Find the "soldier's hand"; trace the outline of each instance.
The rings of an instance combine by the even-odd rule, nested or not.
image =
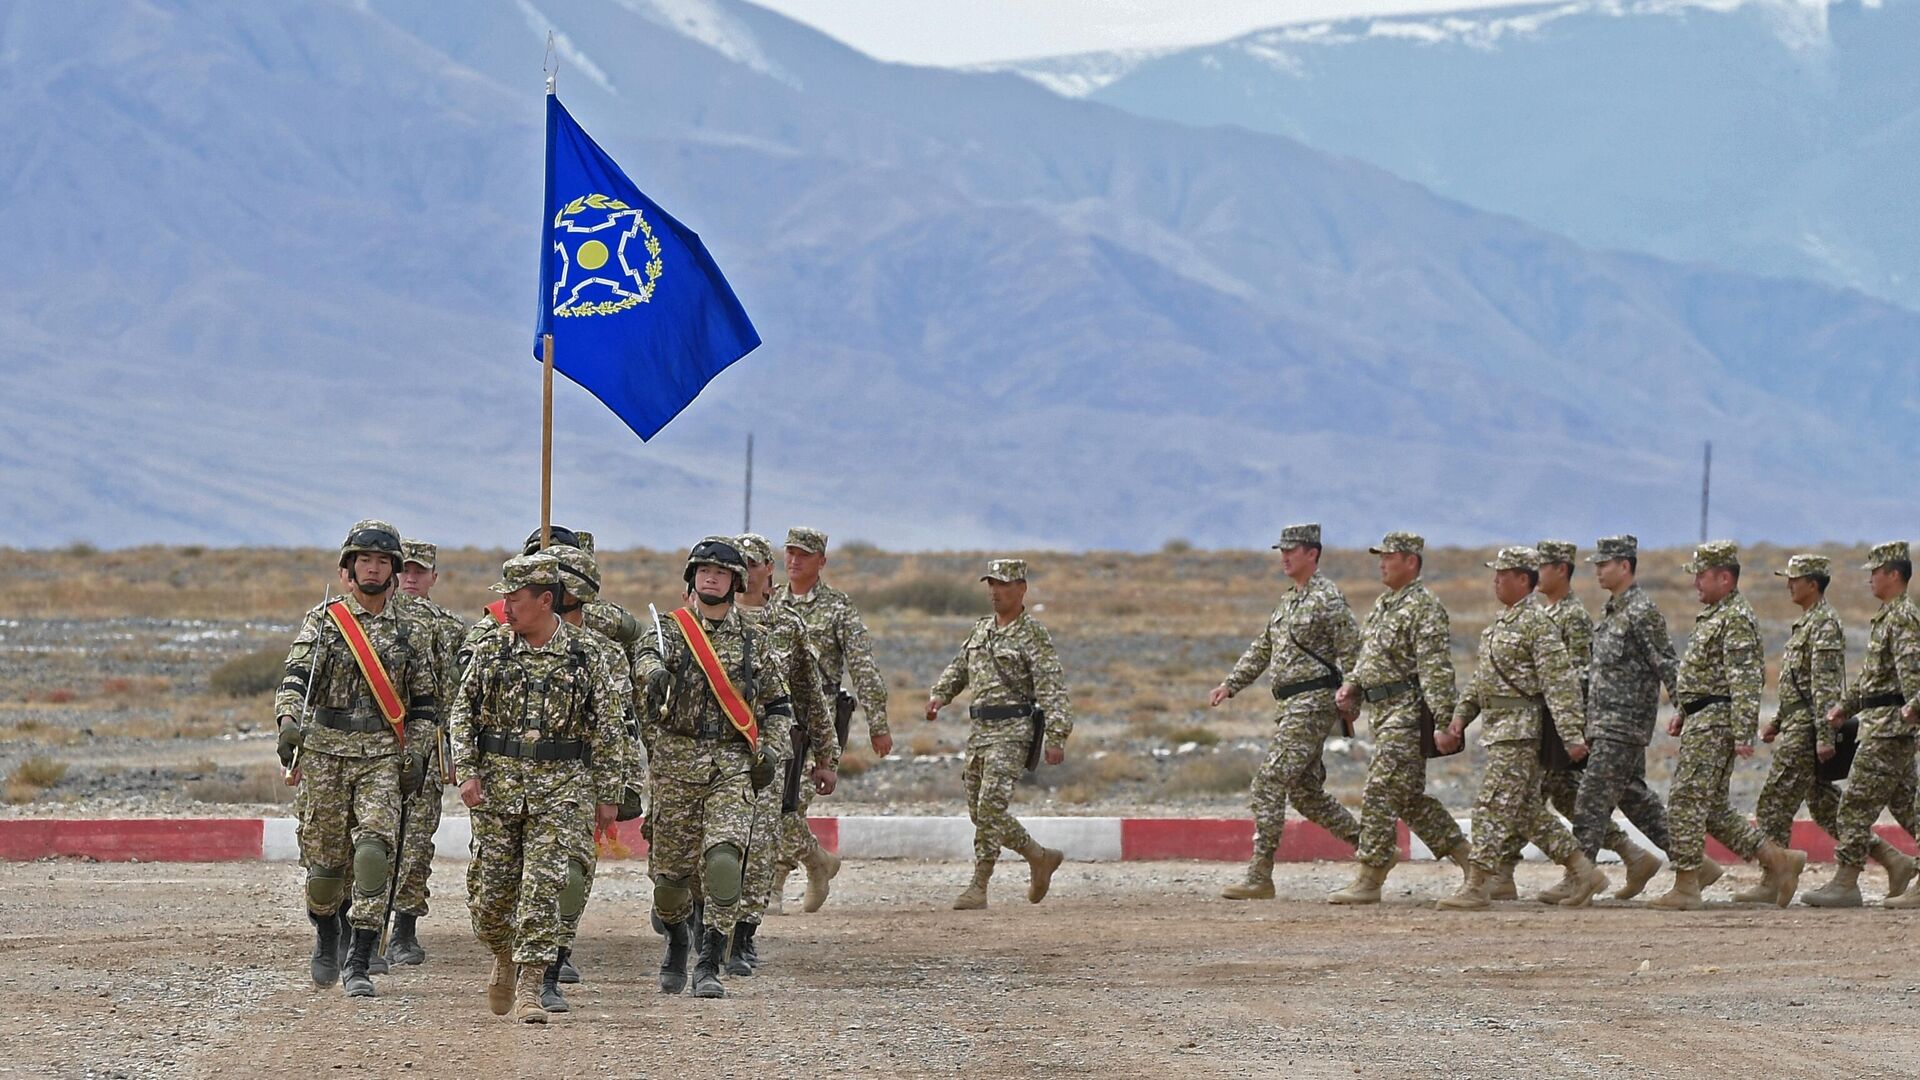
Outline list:
[[[823,766],[818,766],[812,770],[811,777],[816,794],[823,796],[831,795],[837,786],[837,774],[834,769]]]
[[[1831,760],[1837,752],[1837,747],[1833,745],[1829,744],[1818,747],[1816,754],[1819,761],[1824,762]]]
[[[1047,765],[1058,766],[1064,761],[1064,747],[1058,743],[1045,747],[1044,760]]]
[[[289,767],[283,779],[286,786],[291,787],[298,786],[301,780],[302,772],[298,767]]]
[[[1685,719],[1683,713],[1677,711],[1667,720],[1666,730],[1669,735],[1677,737],[1681,734]]]
[[[1901,714],[1904,719],[1909,722],[1920,722],[1920,708],[1913,703],[1909,703],[1901,709]]]
[[[1830,727],[1837,730],[1843,726],[1847,718],[1841,706],[1835,706],[1828,711],[1827,718]]]
[[[646,693],[650,700],[658,701],[663,700],[672,677],[671,672],[664,667],[658,667],[650,670],[645,678],[645,685]]]
[[[476,777],[465,781],[460,785],[459,792],[462,803],[470,809],[477,808],[485,803],[486,797],[480,779]]]
[[[927,721],[932,722],[937,721],[939,712],[944,703],[936,698],[930,698],[925,709],[925,717]]]
[[[1734,749],[1737,756],[1744,759],[1753,757],[1755,752],[1755,748],[1752,742],[1746,742],[1744,743],[1736,743]]]
[[[1462,739],[1461,735],[1457,734],[1450,728],[1435,730],[1434,739],[1436,749],[1443,754],[1450,754],[1456,751]]]
[[[1577,763],[1586,760],[1589,754],[1589,748],[1587,743],[1583,741],[1576,741],[1566,744],[1565,749],[1570,760]]]
[[[606,830],[616,821],[620,808],[619,804],[600,803],[595,806],[595,827],[596,833]]]
[[[277,754],[284,768],[292,768],[295,751],[304,743],[304,731],[292,717],[280,717],[277,747]]]
[[[1212,689],[1208,696],[1208,703],[1210,707],[1218,707],[1231,698],[1232,694],[1226,685],[1222,684]]]
[[[1336,693],[1336,702],[1342,709],[1357,710],[1361,691],[1357,684],[1349,682],[1342,685]]]
[[[1767,725],[1763,726],[1760,732],[1760,737],[1763,742],[1771,744],[1777,737],[1779,729],[1775,723],[1769,722]]]
[[[884,758],[890,755],[893,745],[893,741],[890,733],[883,732],[870,735],[870,743],[874,751],[879,757]]]

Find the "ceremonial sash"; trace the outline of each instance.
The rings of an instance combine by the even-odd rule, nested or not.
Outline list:
[[[497,624],[503,626],[507,624],[505,599],[501,599],[486,606],[485,610],[487,614],[493,617]]]
[[[393,727],[396,737],[405,745],[404,725],[405,707],[378,655],[357,619],[344,602],[337,600],[327,605],[327,612],[345,640],[384,718]]]
[[[697,616],[685,607],[672,611],[672,617],[678,625],[696,660],[705,674],[713,695],[732,724],[746,739],[750,747],[757,749],[759,738],[758,726],[750,707],[732,682]]]

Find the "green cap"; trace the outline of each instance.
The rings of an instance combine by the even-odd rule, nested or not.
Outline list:
[[[1500,549],[1492,560],[1485,563],[1487,567],[1497,570],[1538,570],[1541,560],[1540,553],[1533,548],[1524,546],[1508,546]]]
[[[757,564],[768,564],[774,562],[774,553],[770,541],[764,536],[754,533],[743,533],[736,537],[736,545],[749,562]]]
[[[1596,544],[1597,551],[1586,560],[1593,563],[1599,563],[1637,557],[1637,538],[1629,533],[1620,535],[1600,538]]]
[[[1316,523],[1288,525],[1283,529],[1280,540],[1272,547],[1277,550],[1286,550],[1308,545],[1317,545],[1321,543],[1321,526]]]
[[[511,557],[502,566],[502,580],[490,586],[491,591],[504,594],[532,586],[561,584],[561,563],[551,554],[544,551],[537,554]]]
[[[1829,557],[1817,554],[1803,553],[1791,556],[1785,570],[1776,570],[1774,575],[1790,578],[1803,578],[1819,576],[1831,577],[1831,561]]]
[[[429,570],[436,570],[437,545],[416,539],[402,539],[401,543],[403,563],[413,563]]]
[[[1710,569],[1731,569],[1740,567],[1738,546],[1736,542],[1728,540],[1706,542],[1696,547],[1693,559],[1681,567],[1687,573],[1697,573]]]
[[[1405,553],[1421,554],[1424,549],[1424,538],[1416,533],[1401,531],[1393,531],[1386,534],[1378,545],[1369,548],[1370,554]]]
[[[990,560],[987,570],[980,580],[1007,583],[1027,580],[1027,565],[1023,559],[1002,558]]]
[[[1861,569],[1873,570],[1897,561],[1911,561],[1909,546],[1906,541],[1893,541],[1876,545],[1871,550],[1866,563]]]
[[[812,554],[825,554],[827,547],[827,534],[820,530],[808,527],[793,527],[788,531],[784,544],[786,548],[797,548]]]
[[[1573,563],[1577,555],[1577,547],[1573,542],[1561,540],[1541,540],[1534,546],[1541,563]]]

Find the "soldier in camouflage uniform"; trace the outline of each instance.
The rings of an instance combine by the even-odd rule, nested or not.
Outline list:
[[[1222,895],[1229,899],[1271,899],[1274,895],[1272,876],[1274,856],[1281,839],[1289,798],[1304,816],[1351,846],[1359,841],[1359,823],[1349,811],[1325,791],[1324,743],[1340,719],[1333,696],[1358,656],[1359,634],[1353,615],[1337,585],[1318,572],[1322,533],[1317,523],[1286,526],[1274,548],[1281,551],[1283,570],[1293,582],[1258,636],[1254,638],[1224,681],[1209,693],[1209,706],[1216,707],[1254,682],[1271,667],[1275,702],[1274,731],[1267,755],[1252,783],[1253,855],[1244,882],[1227,886]]]
[[[564,597],[560,562],[546,553],[507,559],[494,590],[506,599],[506,622],[476,643],[452,709],[450,743],[460,797],[471,812],[472,855],[468,870],[468,903],[475,934],[494,960],[487,986],[489,1008],[498,1016],[512,1011],[524,1023],[546,1023],[541,988],[555,984],[562,951],[571,939],[562,911],[570,895],[581,893],[580,836],[613,820],[620,795],[625,720],[606,649],[555,612]]]
[[[1049,634],[1026,610],[1027,565],[1020,559],[993,559],[981,579],[988,584],[993,613],[978,620],[962,648],[932,687],[925,712],[929,722],[937,720],[939,710],[962,692],[971,690],[970,727],[964,776],[970,817],[975,827],[973,880],[952,905],[957,911],[985,908],[988,883],[1002,847],[1019,852],[1030,864],[1029,902],[1042,901],[1064,854],[1036,843],[1009,810],[1012,790],[1026,767],[1035,737],[1035,711],[1043,717],[1044,760],[1051,765],[1061,764],[1073,721],[1063,670]]]
[[[1370,704],[1374,749],[1363,794],[1357,876],[1352,884],[1329,897],[1334,904],[1378,904],[1381,888],[1397,856],[1396,819],[1403,819],[1437,857],[1453,860],[1465,873],[1470,845],[1443,804],[1425,792],[1425,760],[1420,733],[1422,710],[1429,711],[1436,724],[1444,723],[1455,707],[1455,675],[1450,652],[1450,619],[1445,609],[1420,580],[1425,539],[1411,532],[1390,532],[1371,552],[1379,556],[1384,592],[1376,601],[1362,628],[1360,655],[1335,701],[1351,713],[1363,699]]]
[[[392,867],[402,796],[420,790],[436,734],[433,634],[407,605],[392,602],[392,590],[401,566],[401,537],[389,523],[370,519],[356,523],[340,548],[339,573],[345,606],[361,628],[404,707],[403,740],[388,722],[343,635],[323,604],[307,612],[286,659],[286,675],[275,697],[279,757],[301,787],[298,800],[300,857],[307,873],[305,902],[317,937],[310,967],[315,984],[326,987],[339,977],[348,996],[375,996],[369,970],[384,918],[388,876]],[[337,912],[346,901],[349,869],[352,873],[351,940],[342,977]]]
[[[1873,595],[1883,603],[1870,625],[1867,649],[1857,678],[1825,715],[1835,729],[1851,717],[1859,721],[1859,744],[1837,816],[1836,872],[1833,881],[1801,898],[1813,906],[1858,906],[1863,902],[1857,882],[1871,845],[1874,827],[1884,807],[1910,835],[1920,835],[1916,819],[1915,747],[1917,724],[1915,702],[1920,702],[1920,610],[1907,595],[1913,567],[1909,547],[1903,540],[1872,547],[1866,566]],[[1914,896],[1920,889],[1908,889],[1904,895],[1886,902],[1890,908],[1920,907]]]
[[[822,671],[822,685],[830,702],[846,694],[841,680],[843,669],[854,686],[846,706],[856,703],[866,716],[870,744],[881,758],[890,754],[892,742],[887,719],[888,690],[873,658],[869,632],[848,595],[819,580],[827,561],[827,535],[816,528],[793,527],[785,538],[785,565],[789,581],[776,589],[771,603],[798,612],[808,626],[808,638]],[[783,892],[785,879],[797,865],[807,868],[808,882],[803,909],[811,913],[824,904],[841,863],[837,856],[822,849],[805,822],[813,791],[803,784],[795,810],[783,817],[783,847],[775,881],[774,896]]]
[[[419,791],[408,797],[408,823],[396,872],[400,880],[395,894],[393,927],[386,958],[393,964],[423,964],[426,954],[417,937],[416,921],[427,913],[430,894],[428,885],[435,848],[434,839],[441,817],[445,772],[450,766],[441,725],[433,734],[434,748],[425,779]],[[431,635],[430,655],[434,674],[436,716],[443,721],[448,717],[459,682],[458,656],[466,625],[460,618],[430,598],[431,589],[437,582],[437,545],[418,540],[402,538],[403,565],[396,599],[410,605]]]
[[[818,794],[830,795],[837,783],[838,749],[831,704],[820,685],[819,665],[807,641],[807,625],[793,609],[771,607],[775,553],[766,537],[748,533],[736,538],[738,548],[747,560],[748,587],[737,602],[741,616],[767,633],[769,655],[766,662],[784,670],[796,715],[794,725],[770,724],[761,737],[776,765],[774,781],[758,794],[753,831],[756,839],[749,857],[740,920],[736,925],[727,970],[732,975],[753,975],[759,960],[755,935],[769,905],[779,854],[783,803],[789,801],[786,781],[791,774]],[[803,732],[813,766],[805,775],[791,773],[797,732]]]
[[[1676,872],[1674,886],[1650,905],[1661,909],[1688,910],[1702,907],[1700,872],[1708,834],[1743,858],[1756,861],[1773,874],[1777,887],[1775,902],[1783,907],[1790,902],[1805,864],[1805,854],[1781,848],[1730,807],[1727,794],[1734,757],[1751,757],[1764,679],[1764,666],[1757,617],[1738,587],[1740,568],[1737,545],[1728,540],[1701,544],[1685,569],[1695,577],[1695,590],[1703,604],[1676,676],[1680,712],[1668,720],[1668,734],[1681,737],[1680,752],[1669,800],[1671,843],[1668,853]]]
[[[1543,721],[1554,724],[1571,759],[1585,759],[1584,710],[1577,671],[1553,620],[1531,598],[1539,580],[1540,554],[1530,547],[1505,547],[1486,565],[1494,571],[1494,592],[1505,609],[1481,633],[1477,665],[1444,735],[1435,735],[1441,751],[1456,750],[1473,720],[1485,716],[1480,740],[1487,759],[1472,819],[1472,862],[1459,892],[1438,902],[1438,907],[1450,910],[1483,910],[1490,906],[1493,882],[1510,863],[1508,850],[1529,839],[1565,868],[1572,885],[1564,899],[1571,906],[1580,906],[1606,886],[1606,878],[1580,849],[1565,826],[1549,811],[1543,801],[1540,734]]]
[[[734,598],[747,587],[746,563],[732,537],[709,536],[694,546],[686,562],[685,579],[691,594],[687,610],[694,613],[735,692],[753,715],[736,722],[720,704],[721,689],[711,684],[678,621],[663,622],[664,643],[650,627],[644,630],[636,673],[651,708],[667,702],[650,754],[653,785],[649,871],[654,883],[653,911],[667,931],[667,951],[660,970],[661,991],[676,994],[686,986],[696,874],[704,895],[699,957],[692,979],[694,996],[716,998],[726,994],[720,976],[741,910],[745,871],[753,844],[774,839],[753,836],[756,795],[771,784],[776,770],[757,734],[751,740],[740,725],[750,719],[761,731],[794,722],[786,675],[772,651],[767,633],[737,610]]]

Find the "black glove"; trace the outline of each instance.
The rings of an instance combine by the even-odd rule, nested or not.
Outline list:
[[[641,817],[645,811],[643,794],[636,786],[628,785],[623,787],[619,807],[616,814],[616,820],[622,822]]]
[[[277,746],[277,753],[283,767],[288,769],[292,767],[296,750],[304,743],[304,731],[292,717],[283,717],[280,722]]]
[[[657,702],[663,702],[665,698],[673,677],[671,672],[664,667],[660,667],[649,672],[645,680],[645,688],[648,699]]]
[[[755,752],[749,775],[752,790],[757,794],[766,789],[776,775],[776,763],[764,747],[760,747]]]
[[[410,752],[405,755],[401,782],[404,795],[411,796],[421,791],[424,785],[427,765],[426,755]]]

